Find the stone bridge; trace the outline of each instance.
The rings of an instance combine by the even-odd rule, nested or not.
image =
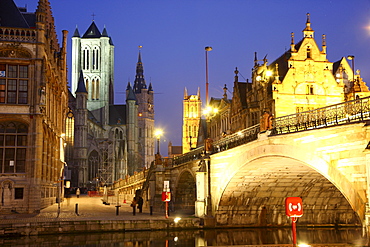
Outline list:
[[[185,211],[206,219],[214,219],[215,225],[242,226],[279,226],[290,225],[290,220],[285,214],[285,198],[290,196],[303,198],[304,216],[298,220],[300,225],[326,225],[330,226],[353,225],[369,225],[369,206],[370,156],[370,125],[369,97],[359,100],[275,119],[273,129],[260,133],[258,125],[225,138],[213,144],[212,150],[204,150],[203,147],[178,157],[165,164],[157,163],[149,173],[143,187],[150,204],[156,209],[161,208],[160,195],[163,190],[163,181],[169,181],[172,194],[172,202],[175,212]]]

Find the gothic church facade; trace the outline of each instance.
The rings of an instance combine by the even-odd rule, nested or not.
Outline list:
[[[126,104],[118,105],[114,103],[114,46],[112,40],[108,35],[105,27],[101,33],[94,21],[81,37],[77,27],[72,38],[72,73],[71,90],[69,100],[69,112],[67,120],[67,134],[66,161],[71,171],[72,186],[84,187],[90,189],[95,189],[100,186],[109,185],[118,180],[148,167],[154,159],[154,139],[153,135],[154,123],[154,94],[151,84],[147,87],[144,77],[144,71],[140,51],[137,64],[135,82],[133,86],[129,82],[126,91]]]

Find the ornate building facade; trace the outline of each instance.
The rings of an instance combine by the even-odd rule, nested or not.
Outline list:
[[[27,12],[27,8],[18,8],[12,0],[2,0],[0,11],[0,130],[0,212],[34,213],[45,207],[54,203],[62,196],[62,184],[65,165],[64,158],[64,149],[65,117],[67,113],[68,102],[66,55],[67,31],[63,31],[62,46],[58,44],[57,36],[49,0],[39,0],[36,12]]]
[[[66,161],[71,172],[72,186],[85,187],[89,189],[94,189],[100,186],[112,184],[116,180],[123,178],[149,166],[154,159],[154,138],[153,134],[154,124],[154,102],[152,85],[146,86],[140,51],[137,64],[134,86],[128,83],[126,91],[126,104],[120,105],[114,104],[114,45],[105,28],[101,33],[94,21],[81,37],[77,27],[72,38],[72,75],[71,90],[69,100],[69,112],[67,120],[67,136]]]
[[[255,56],[251,82],[239,82],[238,69],[235,70],[235,77],[231,102],[224,100],[221,106],[219,100],[211,100],[210,105],[218,109],[218,113],[207,116],[207,137],[217,140],[223,137],[226,131],[221,126],[227,126],[226,134],[237,132],[242,129],[261,123],[261,131],[267,130],[269,127],[264,120],[314,109],[370,95],[369,90],[362,78],[358,69],[355,74],[345,56],[335,62],[328,61],[327,57],[326,36],[322,36],[321,50],[314,39],[314,31],[311,27],[310,15],[307,14],[306,26],[303,31],[303,38],[296,44],[294,40],[294,33],[291,34],[291,40],[290,49],[269,64],[266,56],[261,61]],[[223,123],[229,121],[229,125]]]

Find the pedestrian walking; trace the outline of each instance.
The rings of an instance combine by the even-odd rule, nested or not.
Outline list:
[[[77,198],[79,198],[80,194],[80,190],[81,189],[77,188],[76,193]]]

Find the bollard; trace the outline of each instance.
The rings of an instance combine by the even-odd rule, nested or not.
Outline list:
[[[153,215],[153,206],[150,206],[150,215]]]
[[[76,203],[75,208],[75,212],[77,216],[79,216],[78,209],[78,203]]]
[[[119,207],[120,207],[122,206],[118,205],[114,207],[116,207],[116,215],[119,215]]]
[[[133,208],[133,214],[135,217],[136,213],[136,206],[135,205],[131,208]]]

